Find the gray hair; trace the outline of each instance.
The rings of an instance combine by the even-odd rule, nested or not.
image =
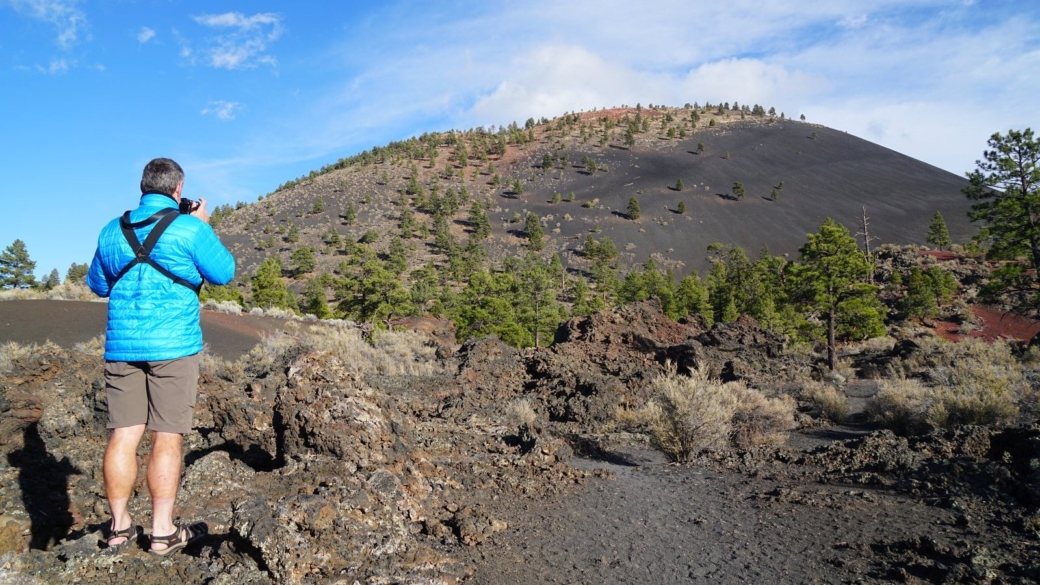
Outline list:
[[[140,186],[142,193],[155,192],[172,195],[184,178],[183,170],[180,165],[171,159],[165,158],[157,158],[150,161],[145,167]]]

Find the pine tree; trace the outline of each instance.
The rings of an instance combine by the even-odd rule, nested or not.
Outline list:
[[[529,248],[533,251],[538,251],[542,249],[544,244],[543,240],[544,232],[539,217],[535,214],[529,212],[526,217],[525,224],[525,234],[529,241]]]
[[[695,271],[680,281],[676,294],[676,303],[680,317],[697,314],[706,319],[709,325],[713,322],[713,312],[710,305],[708,291],[703,285],[699,276]]]
[[[931,282],[919,268],[913,267],[911,271],[907,283],[907,289],[902,302],[903,310],[909,318],[928,318],[934,316],[938,311],[938,305],[936,301],[936,296],[932,288]]]
[[[86,263],[80,264],[73,262],[70,266],[66,273],[65,282],[68,283],[82,283],[88,273],[89,267]]]
[[[280,260],[276,257],[268,257],[259,267],[251,282],[251,301],[254,306],[264,308],[276,307],[294,311],[297,310],[297,304],[295,299],[288,289],[285,279],[281,276],[282,268]]]
[[[685,214],[687,210],[687,209],[686,205],[684,201],[680,201],[677,206],[677,210],[679,214]]]
[[[300,231],[298,227],[293,222],[289,227],[285,239],[286,243],[295,243],[299,241],[300,235]]]
[[[291,257],[294,266],[293,273],[294,278],[298,278],[314,270],[316,266],[316,262],[314,256],[314,249],[311,247],[302,247],[295,250]]]
[[[351,201],[343,214],[343,217],[347,225],[352,225],[356,219],[357,213],[354,203]]]
[[[677,180],[677,182],[675,188],[676,191],[682,191],[684,187],[684,184],[681,178]]]
[[[940,251],[951,245],[952,243],[947,227],[941,212],[937,211],[933,217],[929,226],[926,241],[931,244],[935,245]]]
[[[734,194],[738,200],[742,200],[746,193],[744,186],[741,182],[734,182],[732,190]]]
[[[309,279],[303,290],[303,302],[300,307],[301,311],[306,314],[310,314],[314,315],[320,319],[328,319],[333,317],[328,305],[325,282],[326,278],[321,277]]]
[[[456,242],[453,235],[451,234],[449,225],[445,216],[440,213],[436,213],[433,218],[434,234],[434,245],[441,253],[450,254],[456,247]]]
[[[57,269],[55,267],[49,274],[42,283],[42,288],[47,291],[51,290],[57,286],[61,283],[60,279],[60,275]]]
[[[0,288],[28,288],[37,284],[33,272],[37,263],[31,260],[24,242],[18,238],[0,254]]]
[[[401,274],[407,267],[407,258],[403,240],[399,237],[394,237],[391,241],[388,252],[388,258],[386,264],[387,269],[397,275]]]
[[[571,312],[572,316],[587,316],[593,313],[592,303],[590,301],[590,289],[585,277],[579,275],[574,281],[572,289],[572,303]]]
[[[484,206],[479,200],[475,200],[471,205],[468,221],[473,228],[473,237],[479,240],[484,239],[490,236],[492,229],[489,217]]]
[[[870,266],[859,249],[856,240],[845,227],[827,218],[816,234],[808,234],[808,241],[800,250],[802,263],[793,267],[789,280],[792,290],[792,297],[811,310],[817,310],[827,315],[827,326],[828,365],[832,371],[837,366],[836,349],[836,327],[842,302],[871,295],[876,297],[877,287],[865,283],[870,271]],[[883,316],[878,309],[870,317],[875,323],[880,324]]]
[[[329,232],[325,236],[323,240],[326,244],[330,246],[337,247],[341,244],[341,239],[340,235],[338,231],[334,226],[330,226]]]
[[[627,214],[630,220],[638,220],[641,216],[641,212],[639,203],[636,198],[633,197],[629,199],[627,210]]]
[[[418,225],[414,215],[411,209],[406,207],[401,214],[399,222],[399,227],[402,237],[407,238],[413,237],[414,233],[418,228]]]
[[[971,220],[984,222],[977,239],[989,244],[988,256],[995,258],[1011,260],[1025,257],[1026,265],[1011,262],[991,275],[991,283],[983,291],[983,296],[995,301],[1011,292],[1010,303],[1021,312],[1036,313],[1040,304],[1040,280],[1037,275],[1040,268],[1040,141],[1035,140],[1032,129],[1021,131],[1010,130],[1006,136],[996,133],[987,141],[991,150],[984,151],[983,160],[977,161],[977,169],[968,175],[970,185],[962,191],[975,202],[969,215]]]

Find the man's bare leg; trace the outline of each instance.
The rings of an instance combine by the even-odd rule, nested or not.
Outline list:
[[[137,475],[137,449],[145,430],[145,424],[112,429],[104,457],[103,470],[106,495],[112,516],[111,530],[123,530],[129,527],[132,521],[128,511],[128,504]],[[112,538],[108,545],[117,546],[127,541],[126,537]]]
[[[182,461],[182,444],[183,438],[181,434],[155,431],[153,435],[153,444],[148,464],[147,477],[148,485],[152,500],[153,517],[152,536],[167,536],[174,533],[173,510],[179,485]],[[152,543],[151,548],[155,550],[165,549],[166,545]]]

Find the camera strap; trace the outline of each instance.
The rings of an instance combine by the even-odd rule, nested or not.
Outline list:
[[[124,236],[135,256],[116,276],[112,283],[113,287],[130,269],[139,264],[147,264],[176,283],[191,289],[198,295],[201,289],[201,283],[196,285],[176,275],[153,260],[150,256],[151,252],[159,238],[168,227],[180,214],[176,209],[164,209],[157,212],[148,218],[139,222],[130,222],[130,211],[126,211],[120,219],[120,227]],[[134,230],[151,224],[156,223],[145,239],[143,244],[139,241]]]

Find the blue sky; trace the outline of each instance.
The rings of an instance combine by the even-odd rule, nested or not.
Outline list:
[[[137,203],[141,168],[154,156],[174,157],[186,170],[185,195],[219,204],[256,200],[282,183],[347,155],[423,132],[491,125],[638,102],[678,106],[695,101],[755,103],[843,130],[961,175],[974,167],[992,133],[1040,125],[1040,2],[1009,0],[804,0],[568,1],[564,0],[380,2],[182,2],[171,0],[0,0],[0,248],[22,238],[42,277],[56,267],[63,277],[71,262],[89,262],[102,224]]]

